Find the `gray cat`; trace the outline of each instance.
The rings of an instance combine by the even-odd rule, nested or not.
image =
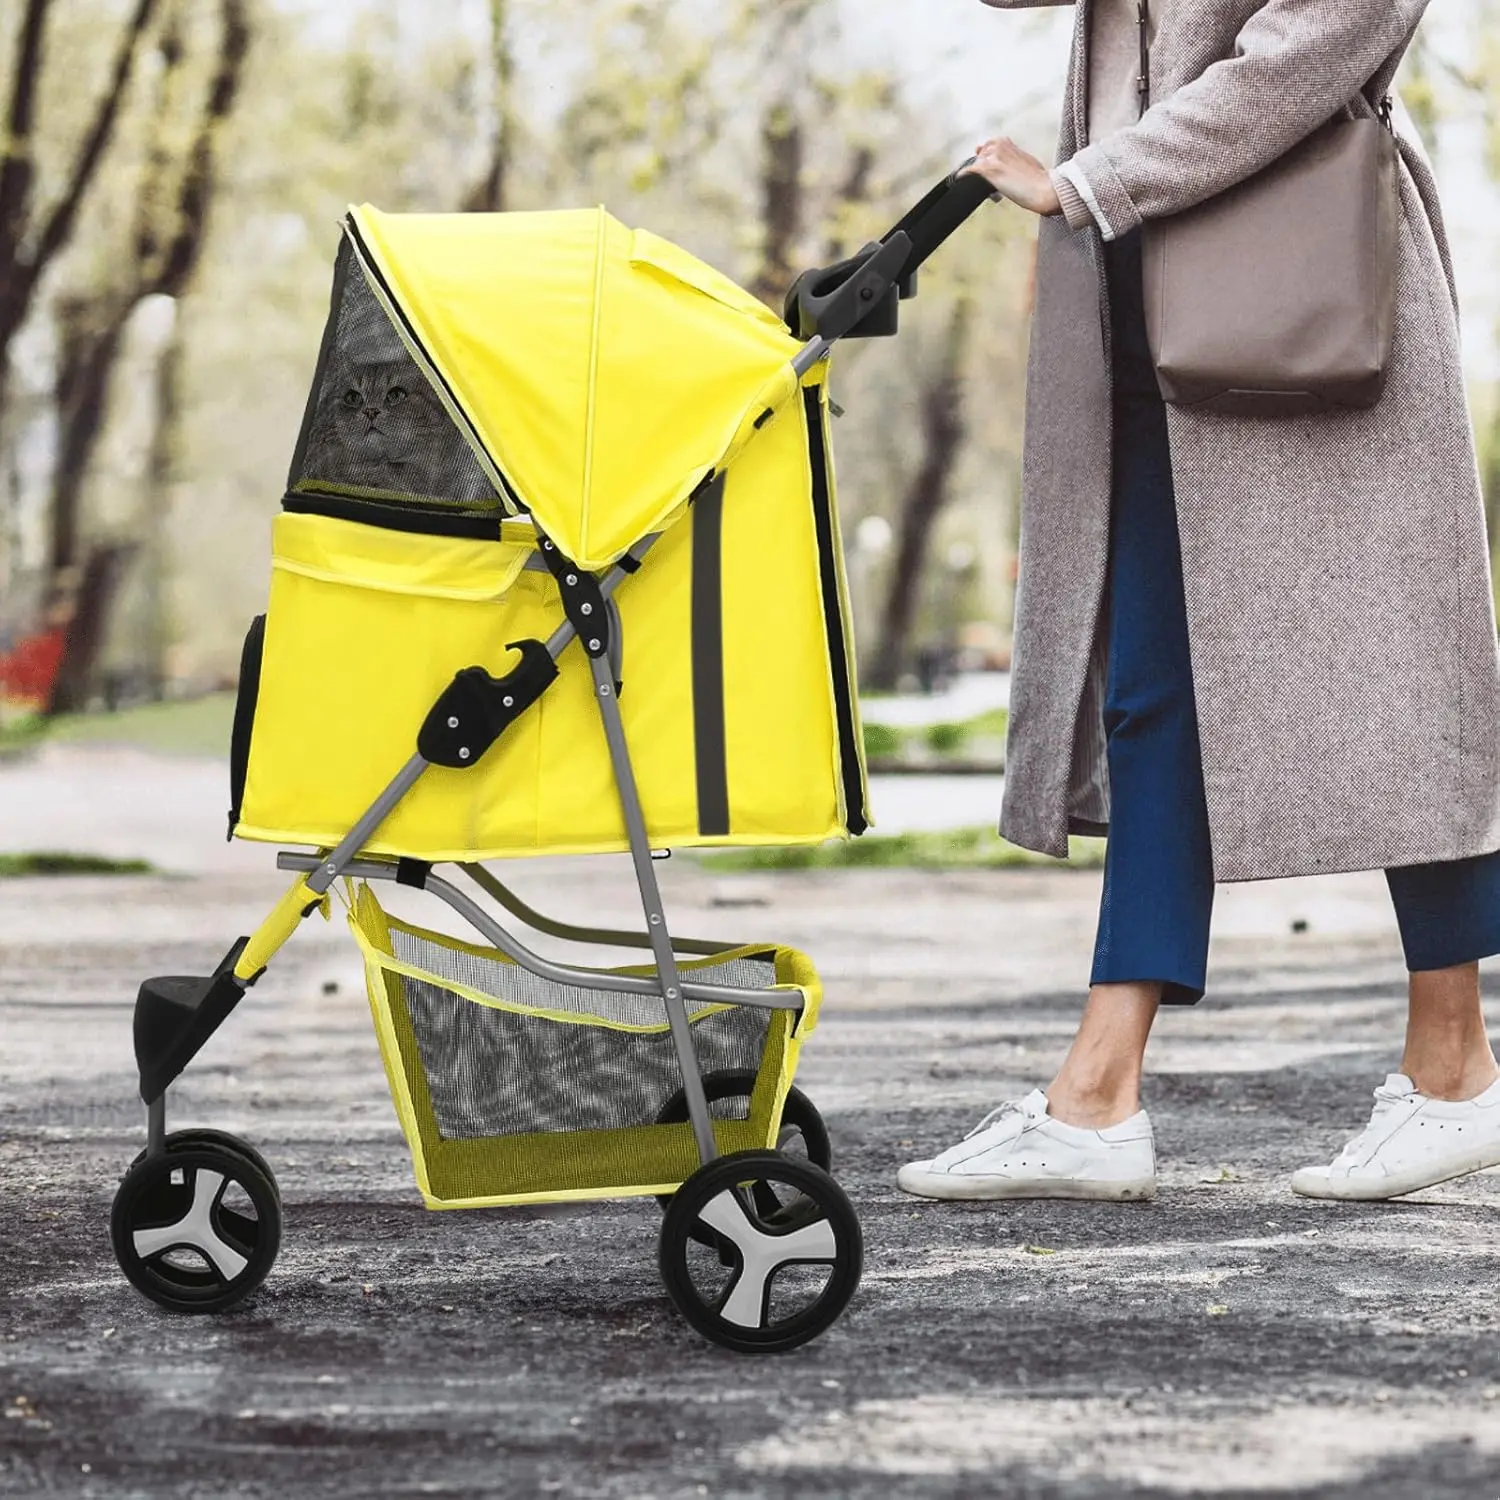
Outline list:
[[[496,491],[420,371],[409,359],[356,362],[345,354],[331,361],[298,485],[372,491],[385,495],[462,502],[495,502]]]
[[[328,373],[315,436],[305,463],[306,478],[399,495],[443,497],[437,486],[439,458],[458,438],[432,391],[409,360],[357,364],[345,357],[336,361]]]

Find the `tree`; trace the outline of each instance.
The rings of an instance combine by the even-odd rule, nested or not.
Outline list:
[[[143,42],[160,0],[135,0],[117,43],[108,78],[93,105],[89,122],[64,169],[62,189],[51,206],[41,210],[36,203],[37,102],[45,59],[45,37],[53,0],[26,0],[17,34],[5,115],[6,131],[0,163],[0,411],[5,403],[3,378],[13,340],[32,307],[42,276],[69,244],[83,203],[98,173],[116,130]]]
[[[83,581],[51,705],[52,712],[77,710],[85,705],[111,602],[132,549],[115,544],[84,555],[81,520],[84,481],[106,419],[110,382],[132,314],[150,296],[179,299],[189,286],[202,254],[215,187],[218,138],[236,102],[251,40],[248,0],[218,0],[218,38],[206,81],[193,100],[187,7],[180,1],[170,6],[156,46],[161,64],[152,105],[144,165],[135,192],[136,208],[127,250],[111,279],[62,298],[59,305],[60,354],[57,393],[60,433],[51,508],[50,568],[54,576],[72,572]],[[174,370],[159,376],[157,427],[169,430],[175,418]],[[175,333],[162,356],[171,365],[179,356]]]
[[[866,675],[867,685],[878,690],[895,691],[911,651],[921,583],[926,571],[934,527],[953,495],[954,478],[968,431],[964,400],[965,368],[974,330],[975,302],[962,290],[952,301],[947,326],[934,366],[921,385],[918,399],[922,450],[899,505],[895,553],[886,593],[882,631],[872,667]]]
[[[493,120],[483,172],[466,195],[462,207],[468,211],[498,212],[508,208],[510,181],[517,135],[515,107],[515,62],[510,26],[511,18],[509,0],[489,0],[490,38],[490,62],[493,82],[492,107]]]

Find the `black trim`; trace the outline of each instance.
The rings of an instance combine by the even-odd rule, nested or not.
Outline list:
[[[502,512],[498,509],[483,513],[463,512],[431,506],[409,505],[391,501],[332,495],[325,492],[291,491],[283,499],[283,510],[292,513],[317,515],[411,533],[495,541],[499,539]]]
[[[862,835],[869,827],[853,704],[854,688],[849,675],[849,660],[832,511],[832,491],[820,391],[814,386],[803,390],[812,477],[812,495],[820,565],[821,588],[828,652],[833,684],[846,810],[846,825],[850,834]]]
[[[722,518],[725,487],[722,475],[695,500],[692,509],[691,653],[699,834],[703,836],[727,836],[731,830],[727,770],[723,634],[722,565]]]
[[[431,862],[401,856],[397,861],[396,884],[421,890],[426,888],[426,883],[432,868]]]
[[[229,810],[227,839],[232,839],[241,814],[263,657],[266,615],[255,616],[247,632],[242,649],[236,702],[230,741],[230,777],[231,805]]]
[[[362,270],[383,292],[386,304],[396,315],[414,347],[422,351],[425,368],[422,372],[439,385],[449,398],[452,413],[461,419],[475,450],[485,455],[501,483],[502,497],[513,508],[512,513],[518,515],[527,513],[527,508],[521,501],[465,412],[455,393],[429,355],[414,326],[383,276],[375,259],[360,234],[355,219],[350,215],[344,219],[345,232],[356,249]]]

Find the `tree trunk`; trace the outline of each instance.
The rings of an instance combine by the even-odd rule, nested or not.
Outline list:
[[[762,217],[763,236],[760,263],[750,289],[760,299],[779,311],[795,274],[794,261],[803,220],[804,198],[804,146],[802,126],[794,105],[784,100],[771,104],[763,115],[761,130],[762,166]]]
[[[137,0],[118,42],[109,79],[94,106],[90,122],[64,174],[64,187],[55,205],[32,221],[34,122],[38,86],[45,61],[44,32],[51,0],[28,0],[17,38],[0,160],[0,413],[4,408],[6,384],[3,378],[12,342],[27,315],[44,271],[71,240],[78,214],[113,137],[143,38],[159,0]]]
[[[882,636],[868,680],[868,687],[893,692],[910,655],[921,584],[934,526],[950,498],[952,481],[967,430],[962,398],[962,375],[973,319],[973,305],[965,295],[954,305],[938,368],[923,392],[920,406],[923,438],[923,458],[904,496],[897,524],[898,540],[883,615]]]
[[[160,357],[157,372],[155,423],[146,479],[146,502],[142,519],[142,544],[138,565],[144,610],[143,631],[144,663],[152,697],[159,700],[165,693],[167,657],[171,642],[172,619],[169,603],[171,504],[176,482],[184,348],[179,323],[175,324]]]
[[[59,453],[52,494],[50,564],[54,578],[81,565],[84,487],[89,465],[105,425],[111,378],[133,310],[149,295],[181,296],[196,270],[207,235],[209,208],[214,194],[217,138],[235,103],[251,39],[246,0],[221,0],[221,27],[217,58],[185,151],[179,144],[175,89],[185,60],[179,11],[170,16],[161,38],[162,69],[148,157],[149,181],[142,186],[126,278],[99,297],[66,304],[60,320],[62,349],[58,379]],[[70,631],[51,711],[73,711],[87,704],[97,661],[107,637],[108,612],[132,548],[110,547],[98,555],[107,560],[96,570],[94,557],[88,557],[78,620]],[[174,170],[179,174],[174,190],[167,181]]]
[[[508,205],[510,179],[515,143],[515,121],[512,99],[515,67],[508,29],[509,0],[490,0],[491,53],[495,95],[495,127],[485,172],[465,197],[462,205],[463,211],[503,212]]]
[[[90,461],[105,422],[109,381],[123,338],[125,320],[116,308],[105,312],[92,300],[63,303],[59,315],[60,352],[56,397],[59,429],[56,466],[53,472],[50,523],[49,569],[54,575],[80,563],[84,485]]]
[[[87,708],[92,687],[93,666],[102,648],[109,610],[134,550],[131,544],[101,546],[93,550],[83,568],[72,617],[67,629],[63,659],[54,685],[48,714],[82,711]]]

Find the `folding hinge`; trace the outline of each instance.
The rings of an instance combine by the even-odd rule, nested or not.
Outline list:
[[[543,560],[556,581],[565,613],[587,655],[593,659],[607,654],[610,638],[609,621],[602,590],[596,576],[567,559],[550,539],[538,533]]]

